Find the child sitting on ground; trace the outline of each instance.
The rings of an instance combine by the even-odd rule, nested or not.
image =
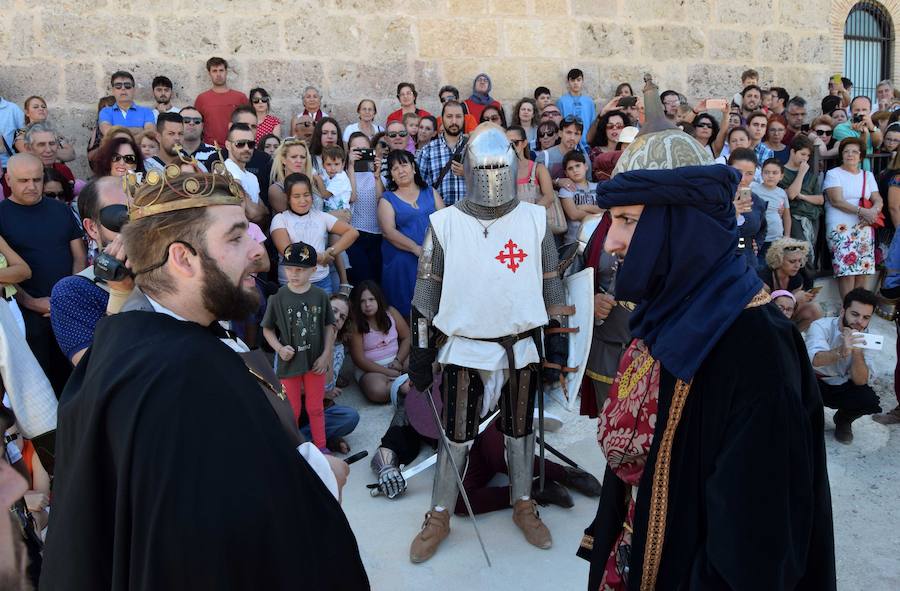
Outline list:
[[[262,323],[264,337],[278,356],[277,375],[281,380],[297,421],[300,417],[301,401],[305,401],[313,443],[327,454],[323,403],[326,377],[332,362],[332,353],[335,340],[334,317],[328,296],[323,290],[311,284],[310,279],[316,268],[317,252],[308,243],[293,243],[286,251],[283,264],[289,282],[271,296]]]

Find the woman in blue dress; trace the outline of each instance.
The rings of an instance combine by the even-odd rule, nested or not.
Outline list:
[[[437,191],[428,186],[420,175],[413,155],[405,150],[394,150],[388,155],[387,166],[388,174],[387,187],[378,203],[378,220],[383,234],[382,251],[383,264],[382,271],[382,286],[389,303],[405,317],[409,316],[415,283],[418,258],[422,252],[422,244],[429,225],[429,215],[445,206]]]

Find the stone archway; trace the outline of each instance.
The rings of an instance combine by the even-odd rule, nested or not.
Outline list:
[[[843,72],[844,64],[844,29],[846,20],[853,6],[857,4],[858,0],[834,0],[831,4],[829,19],[832,47],[831,72],[836,73]],[[895,39],[900,37],[900,0],[876,0],[891,18],[893,23]],[[900,82],[900,54],[894,44],[892,62],[892,79],[895,83]]]

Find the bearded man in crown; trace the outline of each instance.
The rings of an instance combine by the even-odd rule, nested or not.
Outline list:
[[[133,197],[122,239],[138,287],[119,313],[99,321],[92,345],[75,369],[60,399],[53,508],[40,589],[189,590],[288,589],[301,585],[312,589],[353,590],[370,588],[355,539],[337,499],[339,488],[325,458],[307,452],[279,383],[265,361],[256,360],[241,341],[228,333],[218,321],[242,319],[257,309],[258,297],[251,274],[266,251],[249,236],[239,187],[227,175],[182,173],[179,169],[150,172]]]

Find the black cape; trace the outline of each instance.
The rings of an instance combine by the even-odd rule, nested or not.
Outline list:
[[[712,350],[695,375],[674,440],[671,463],[666,530],[656,588],[662,590],[688,589],[829,591],[836,589],[831,501],[823,436],[823,405],[801,335],[773,304],[744,310]],[[654,441],[639,485],[628,589],[640,589],[654,467],[677,379],[662,368],[659,404]],[[597,517],[589,531],[594,537],[588,590],[596,591],[612,547],[625,519],[627,486],[607,468]]]
[[[356,542],[340,505],[294,447],[263,392],[240,358],[207,328],[159,313],[134,311],[107,318],[99,322],[92,346],[75,370],[60,400],[53,505],[40,590],[197,590],[294,589],[354,590],[370,588]]]

